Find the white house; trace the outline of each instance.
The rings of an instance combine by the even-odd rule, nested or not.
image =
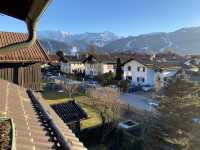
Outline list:
[[[166,79],[172,76],[174,76],[180,67],[178,67],[175,65],[170,65],[166,63],[157,63],[152,60],[149,58],[141,58],[138,57],[130,59],[123,64],[123,76],[124,80],[130,80],[132,85],[140,86],[147,85],[154,86],[158,86],[162,87],[163,86]],[[155,85],[158,84],[160,85]]]
[[[126,80],[130,80],[132,84],[137,85],[152,85],[154,84],[155,76],[156,75],[154,70],[153,69],[153,68],[145,66],[145,65],[135,60],[130,60],[126,62],[123,66],[123,78]]]
[[[84,60],[85,68],[85,75],[88,76],[95,76],[106,73],[111,72],[115,73],[115,61],[111,59],[111,57],[107,55],[97,55],[95,56],[91,55],[89,56]]]
[[[84,73],[85,71],[85,66],[83,62],[82,63],[83,58],[82,57],[74,56],[66,56],[66,60],[68,61],[63,62],[62,61],[60,65],[61,67],[61,72],[69,74],[73,74],[77,72],[80,73]]]

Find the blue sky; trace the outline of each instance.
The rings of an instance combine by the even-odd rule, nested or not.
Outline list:
[[[38,30],[60,30],[68,32],[76,33],[91,32],[97,32],[110,31],[122,36],[144,34],[142,33],[161,32],[169,32],[184,27],[196,26],[200,26],[200,0],[53,0],[53,1],[46,12],[41,18],[39,23]],[[0,30],[5,31],[15,31],[22,32],[26,31],[24,23],[16,20],[12,18],[4,16],[0,16]]]

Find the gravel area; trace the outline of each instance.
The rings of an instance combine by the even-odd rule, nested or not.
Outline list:
[[[0,150],[10,150],[11,148],[11,125],[9,121],[3,121],[1,122],[0,123]]]

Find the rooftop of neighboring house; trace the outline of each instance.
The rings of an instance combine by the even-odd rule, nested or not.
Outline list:
[[[70,55],[65,55],[64,57],[66,58],[64,58],[66,62],[77,63],[81,63],[86,59],[86,55],[78,55],[74,56]]]
[[[3,63],[30,63],[45,62],[49,61],[49,57],[45,50],[42,47],[39,42],[39,41],[36,40],[36,41],[31,47],[23,49],[5,54],[0,54],[0,62]],[[27,40],[28,36],[29,35],[24,33],[8,32],[0,32],[0,47],[6,46],[13,43],[17,43],[22,41]]]
[[[197,69],[198,70],[199,69],[198,66],[191,64],[182,63],[181,65],[184,70],[188,70]]]
[[[169,52],[167,53],[159,53],[155,55],[155,59],[158,61],[165,62],[181,62],[185,61],[185,58],[175,53],[171,53]]]
[[[200,55],[198,54],[196,55],[186,55],[185,58],[199,58],[200,60]]]
[[[139,53],[134,53],[136,54],[132,54],[129,58],[127,57],[128,59],[121,64],[124,65],[133,60],[138,62],[145,66],[150,67],[148,68],[161,69],[171,69],[169,68],[177,69],[181,68],[182,59],[179,59],[179,61],[170,61],[175,55],[162,54],[154,55]],[[161,61],[161,59],[165,59],[165,61]]]
[[[16,135],[16,148],[20,150],[35,149],[40,149],[45,150],[56,149],[57,143],[58,142],[61,146],[64,142],[70,150],[78,149],[81,150],[87,150],[83,145],[70,129],[66,125],[57,115],[54,111],[45,101],[40,94],[30,91],[28,91],[24,88],[20,87],[16,85],[0,79],[0,105],[0,112],[3,116],[7,117],[12,118],[15,125]],[[56,138],[57,142],[51,139]],[[55,134],[50,134],[51,131]],[[55,136],[59,134],[59,137]]]
[[[82,119],[87,119],[88,117],[86,113],[81,107],[80,105],[73,100],[69,101],[64,103],[51,105],[51,106],[54,110],[61,118],[65,123],[71,123],[77,121],[84,120]]]
[[[102,55],[104,54],[97,54],[95,55],[90,55],[87,57],[86,58],[83,62],[86,63],[86,62],[91,63],[102,63],[111,64],[115,64],[116,62],[115,56],[114,58],[112,55],[108,54]]]
[[[54,54],[49,54],[50,61],[53,62],[59,62],[60,59],[58,55]]]

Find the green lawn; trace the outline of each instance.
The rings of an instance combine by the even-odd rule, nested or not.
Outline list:
[[[58,100],[62,100],[67,98],[67,94],[63,92],[64,93],[60,93],[56,91],[52,91],[44,90],[42,93],[44,99],[49,100],[53,100],[57,101]]]
[[[87,113],[88,117],[88,119],[84,120],[81,121],[81,129],[90,128],[90,127],[99,126],[97,125],[101,124],[101,119],[97,112],[92,106],[90,102],[90,99],[86,96],[76,96],[75,99],[85,111]],[[61,93],[54,91],[48,91],[46,90],[42,92],[42,94],[44,99],[47,100],[48,104],[52,105],[53,104],[57,104],[65,102],[70,99],[68,97],[67,99],[67,94],[63,93]]]

